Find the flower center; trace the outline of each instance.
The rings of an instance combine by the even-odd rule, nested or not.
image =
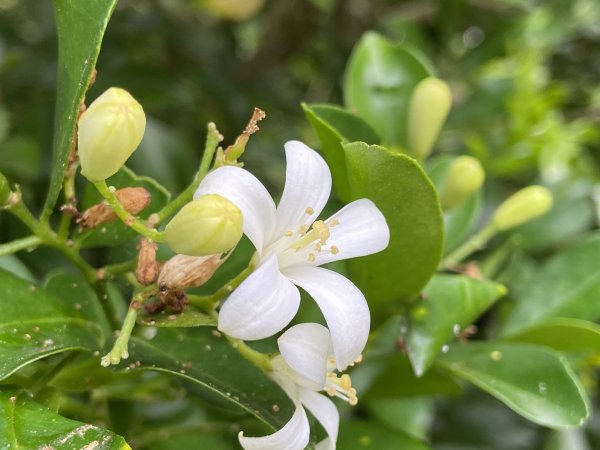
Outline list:
[[[315,221],[310,228],[307,224],[302,224],[295,229],[286,231],[283,237],[273,244],[269,250],[277,254],[280,269],[305,262],[315,262],[319,254],[327,253],[336,254],[340,251],[338,247],[329,243],[328,242],[331,236],[331,229],[339,224],[339,220],[336,217],[327,221],[319,220]],[[313,207],[307,207],[305,211],[308,217],[314,213]]]

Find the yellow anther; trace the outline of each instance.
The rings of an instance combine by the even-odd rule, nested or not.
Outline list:
[[[313,262],[314,262],[316,258],[314,253],[309,253],[308,257],[308,261]]]
[[[357,393],[356,389],[355,388],[351,388],[349,389],[348,390],[348,396],[352,398],[352,397],[356,397]]]
[[[330,250],[333,255],[335,255],[339,253],[339,248],[335,246],[331,246]]]
[[[340,223],[338,219],[336,218],[335,218],[333,219],[329,222],[329,225],[332,227],[338,226],[337,225]]]
[[[307,207],[305,211],[305,212],[307,215],[311,215],[314,214],[314,209],[311,207]]]
[[[312,226],[313,229],[317,235],[322,245],[323,244],[324,244],[330,236],[330,233],[329,228],[324,222],[319,220],[320,221],[315,221]]]
[[[362,362],[363,358],[363,356],[361,353],[354,361],[354,363],[358,363]]]
[[[316,243],[314,248],[317,252],[321,252],[322,248],[322,244],[320,243]]]
[[[294,236],[293,235],[293,231],[291,230],[289,230],[285,232],[285,236],[288,237]]]
[[[328,388],[327,388],[326,392],[329,396],[333,397],[335,396],[337,391],[336,390],[334,387],[330,387]]]
[[[358,402],[358,398],[356,397],[352,397],[354,398],[349,398],[348,402],[350,406],[356,406]]]
[[[346,374],[343,374],[340,378],[340,385],[344,390],[348,390],[350,389],[352,385],[350,375]]]
[[[303,234],[307,232],[309,227],[307,226],[309,225],[304,224],[300,226],[299,229],[300,234]]]

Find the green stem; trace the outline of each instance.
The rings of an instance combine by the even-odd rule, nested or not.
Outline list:
[[[240,355],[257,367],[261,369],[263,372],[268,373],[272,371],[271,360],[270,356],[253,349],[247,345],[244,341],[225,335],[225,336],[230,343],[232,347],[240,353]]]
[[[111,365],[116,365],[120,363],[121,359],[126,359],[129,357],[128,346],[129,340],[137,318],[139,306],[135,307],[134,308],[133,301],[129,308],[125,318],[119,335],[110,352],[101,358],[101,365],[105,367]]]
[[[254,271],[255,267],[254,258],[246,268],[235,277],[228,282],[213,294],[205,296],[193,295],[188,296],[188,299],[191,304],[200,308],[206,311],[210,311],[214,309],[221,300],[232,292],[236,288]]]
[[[217,146],[222,139],[221,135],[216,128],[215,123],[208,123],[208,128],[204,151],[198,172],[196,174],[192,183],[171,202],[168,204],[157,213],[159,223],[168,218],[174,214],[193,198],[194,193],[198,187],[201,181],[208,172]]]
[[[136,265],[136,260],[130,260],[132,261],[127,261],[119,263],[110,264],[98,269],[98,273],[102,274],[102,278],[106,278],[115,275],[124,273],[129,272],[135,269]]]
[[[466,242],[448,255],[447,257],[443,259],[440,265],[440,269],[447,269],[455,266],[473,253],[483,248],[486,244],[498,231],[492,222],[487,225],[480,232],[473,236]]]
[[[33,249],[37,247],[43,243],[42,239],[37,236],[31,236],[19,239],[0,245],[0,256],[15,253],[22,250],[29,249]]]
[[[148,227],[147,223],[131,215],[121,204],[104,180],[94,183],[95,187],[112,208],[122,222],[140,234],[156,242],[160,242],[164,241],[164,237],[163,233],[159,232],[152,228]]]

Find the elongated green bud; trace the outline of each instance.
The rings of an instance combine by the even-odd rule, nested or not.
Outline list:
[[[440,191],[440,201],[443,210],[448,210],[460,204],[474,192],[479,190],[485,179],[485,173],[481,165],[477,159],[470,156],[459,156],[452,162]]]
[[[5,176],[1,173],[0,174],[0,207],[7,203],[8,200],[11,194],[11,191],[9,183]]]
[[[530,186],[518,191],[502,203],[495,212],[492,221],[493,225],[499,230],[505,230],[509,229],[543,215],[552,207],[553,199],[551,192],[546,188],[539,186]]]
[[[420,160],[424,160],[431,152],[444,123],[449,112],[452,100],[451,92],[447,84],[442,80],[433,77],[429,77],[421,81],[415,88],[411,97],[410,101],[408,121],[408,130],[409,150]]]
[[[185,205],[169,223],[165,229],[166,242],[172,250],[179,254],[191,256],[201,256],[224,253],[234,247],[242,237],[243,217],[241,211],[231,202],[225,198],[215,194],[207,194]]]
[[[95,100],[79,118],[78,127],[78,150],[83,176],[94,182],[102,181],[116,173],[136,149],[141,141],[145,131],[146,119],[141,105],[125,90],[113,87],[106,91]]]

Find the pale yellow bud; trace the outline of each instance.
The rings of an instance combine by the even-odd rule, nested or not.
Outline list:
[[[200,256],[224,253],[234,247],[242,237],[243,217],[241,211],[231,202],[225,198],[215,194],[207,194],[185,205],[169,223],[165,229],[166,241],[170,248],[177,253],[192,256]]]
[[[213,15],[222,19],[237,21],[247,20],[257,14],[264,4],[264,0],[205,0],[200,4],[205,8]]]
[[[82,170],[82,175],[94,182],[102,181],[116,173],[136,149],[140,143],[144,134],[146,119],[141,105],[125,90],[113,87],[106,91],[95,100],[79,118],[78,127],[78,152]]]
[[[492,221],[493,225],[499,230],[506,230],[536,218],[548,212],[553,203],[553,198],[551,192],[546,188],[539,186],[530,186],[518,191],[502,203],[495,212]]]
[[[452,100],[451,92],[448,85],[442,80],[433,77],[429,77],[421,81],[415,88],[412,94],[410,101],[408,120],[408,142],[410,151],[420,160],[425,159],[431,152],[444,123],[449,112]]]
[[[470,156],[460,156],[452,162],[440,191],[440,200],[442,209],[447,210],[451,209],[461,203],[473,193],[479,190],[485,178],[485,173],[481,165],[478,160]]]

